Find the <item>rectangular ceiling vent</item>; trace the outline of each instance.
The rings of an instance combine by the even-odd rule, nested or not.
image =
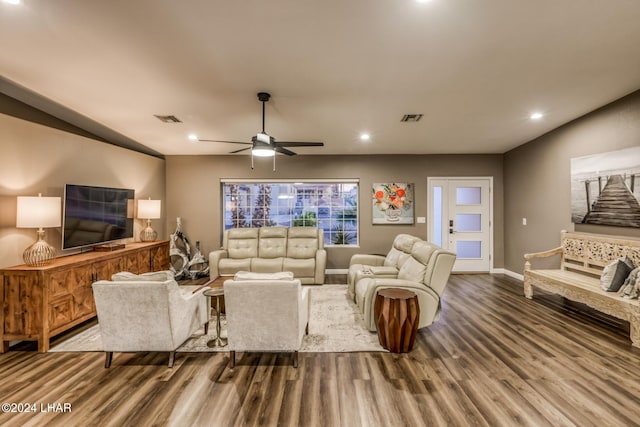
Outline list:
[[[418,122],[423,116],[423,114],[407,114],[402,117],[401,122]]]
[[[175,116],[173,115],[153,115],[157,118],[162,122],[165,123],[182,123],[182,121]]]

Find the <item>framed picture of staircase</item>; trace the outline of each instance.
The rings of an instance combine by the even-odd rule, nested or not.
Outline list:
[[[571,214],[573,223],[640,228],[640,146],[593,155],[574,158],[571,159]]]

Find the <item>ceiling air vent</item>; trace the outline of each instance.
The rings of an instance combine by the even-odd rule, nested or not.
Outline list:
[[[418,122],[423,116],[423,114],[407,114],[402,117],[401,122]]]
[[[182,123],[182,121],[175,116],[173,115],[153,115],[157,118],[162,122],[165,123]]]

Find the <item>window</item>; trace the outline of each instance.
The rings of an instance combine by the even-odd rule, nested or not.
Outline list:
[[[223,181],[222,190],[224,201],[224,229],[237,228],[257,228],[265,226],[312,226],[324,229],[325,245],[356,245],[358,241],[358,181],[344,182],[228,182]]]

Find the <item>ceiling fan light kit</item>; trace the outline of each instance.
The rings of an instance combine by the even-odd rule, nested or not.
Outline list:
[[[269,100],[271,96],[268,92],[259,92],[257,95],[258,99],[262,104],[262,131],[251,138],[251,142],[230,141],[220,140],[198,139],[201,142],[214,142],[240,144],[247,145],[251,145],[251,147],[244,148],[230,152],[230,154],[240,153],[247,150],[251,150],[251,168],[254,169],[253,161],[253,157],[274,157],[273,166],[275,172],[275,156],[276,152],[290,156],[296,155],[296,153],[284,147],[309,147],[324,146],[323,142],[298,142],[288,141],[278,142],[271,136],[265,132],[265,105]]]

